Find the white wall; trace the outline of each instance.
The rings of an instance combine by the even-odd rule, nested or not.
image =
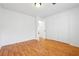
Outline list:
[[[61,41],[66,43],[71,44],[75,46],[78,46],[79,48],[79,7],[78,7],[76,8],[75,8],[65,11],[61,13],[56,14],[46,18],[46,26],[47,38],[54,38],[56,40]]]
[[[26,15],[11,11],[6,9],[0,8],[0,46],[2,46],[14,43],[22,41],[29,40],[33,38],[35,38],[35,21],[34,17]]]

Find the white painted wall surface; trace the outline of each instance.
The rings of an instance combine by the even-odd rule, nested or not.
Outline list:
[[[6,9],[0,8],[0,46],[2,46],[15,43],[18,42],[20,42],[32,39],[33,38],[35,38],[35,21],[34,17],[26,15],[11,11]]]
[[[61,41],[66,43],[71,44],[75,46],[78,46],[79,48],[79,7],[78,7],[76,8],[75,8],[65,11],[61,13],[56,14],[46,18],[46,30],[47,38],[52,38],[58,41]]]

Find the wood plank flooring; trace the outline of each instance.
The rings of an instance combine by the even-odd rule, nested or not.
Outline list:
[[[79,48],[77,47],[75,47],[65,43],[53,40],[47,39],[42,40],[38,41],[34,39],[32,40],[31,40],[23,42],[18,43],[5,46],[1,48],[0,52],[0,56],[79,56]]]

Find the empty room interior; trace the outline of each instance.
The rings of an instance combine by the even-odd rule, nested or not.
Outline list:
[[[0,3],[0,56],[79,56],[79,3]]]

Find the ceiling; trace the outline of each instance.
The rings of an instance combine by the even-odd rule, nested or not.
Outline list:
[[[38,16],[44,18],[48,16],[50,16],[59,12],[60,12],[71,9],[72,8],[78,7],[79,5],[79,3],[57,3],[54,5],[53,5],[50,3],[43,3],[40,8],[34,7],[36,6],[32,3],[0,3],[0,6],[3,8],[8,9],[13,11],[22,13],[33,16]]]

